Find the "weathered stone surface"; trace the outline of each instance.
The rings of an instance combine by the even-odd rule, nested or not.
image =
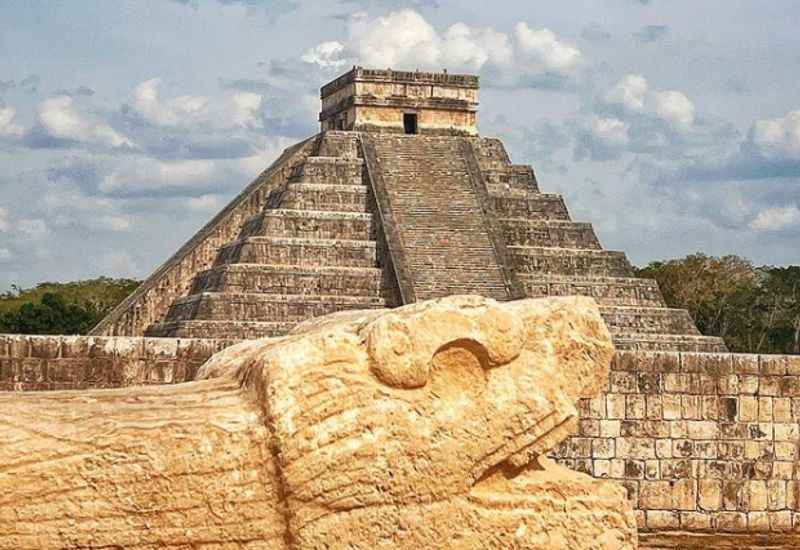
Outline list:
[[[345,312],[303,324],[291,336],[245,342],[217,354],[200,370],[198,381],[178,385],[103,391],[0,394],[0,421],[4,443],[0,448],[0,548],[389,548],[488,548],[619,549],[636,547],[635,519],[619,486],[562,468],[541,455],[569,435],[577,424],[576,400],[593,396],[606,382],[612,350],[609,334],[593,301],[581,298],[530,300],[502,304],[475,297],[454,297],[385,311]]]

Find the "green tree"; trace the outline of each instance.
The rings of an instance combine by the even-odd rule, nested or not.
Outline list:
[[[755,267],[746,259],[736,256],[713,257],[698,253],[684,258],[652,263],[638,270],[639,276],[657,279],[668,306],[687,309],[703,334],[721,336],[732,351],[760,353],[800,353],[800,266],[780,267]]]

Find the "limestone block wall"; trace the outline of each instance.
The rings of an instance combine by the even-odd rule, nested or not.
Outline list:
[[[217,340],[122,337],[0,335],[0,391],[32,391],[122,387],[132,385],[178,383],[193,379],[198,368],[213,354],[231,344],[231,341]]]
[[[718,353],[632,352],[617,352],[606,392],[595,399],[583,400],[579,433],[559,446],[553,454],[561,463],[594,476],[620,480],[636,507],[641,531],[661,531],[755,533],[800,529],[800,469],[798,465],[798,439],[800,435],[800,356],[776,356]]]

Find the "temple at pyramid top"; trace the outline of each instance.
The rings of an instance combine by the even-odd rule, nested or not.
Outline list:
[[[319,118],[322,131],[333,130],[350,130],[389,133],[443,135],[477,135],[477,100],[479,80],[475,75],[440,73],[366,69],[360,66],[354,68],[321,88],[322,107]]]

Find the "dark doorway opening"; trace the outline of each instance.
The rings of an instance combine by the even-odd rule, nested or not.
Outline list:
[[[417,119],[417,114],[409,113],[403,113],[403,122],[404,126],[405,134],[418,134]]]

